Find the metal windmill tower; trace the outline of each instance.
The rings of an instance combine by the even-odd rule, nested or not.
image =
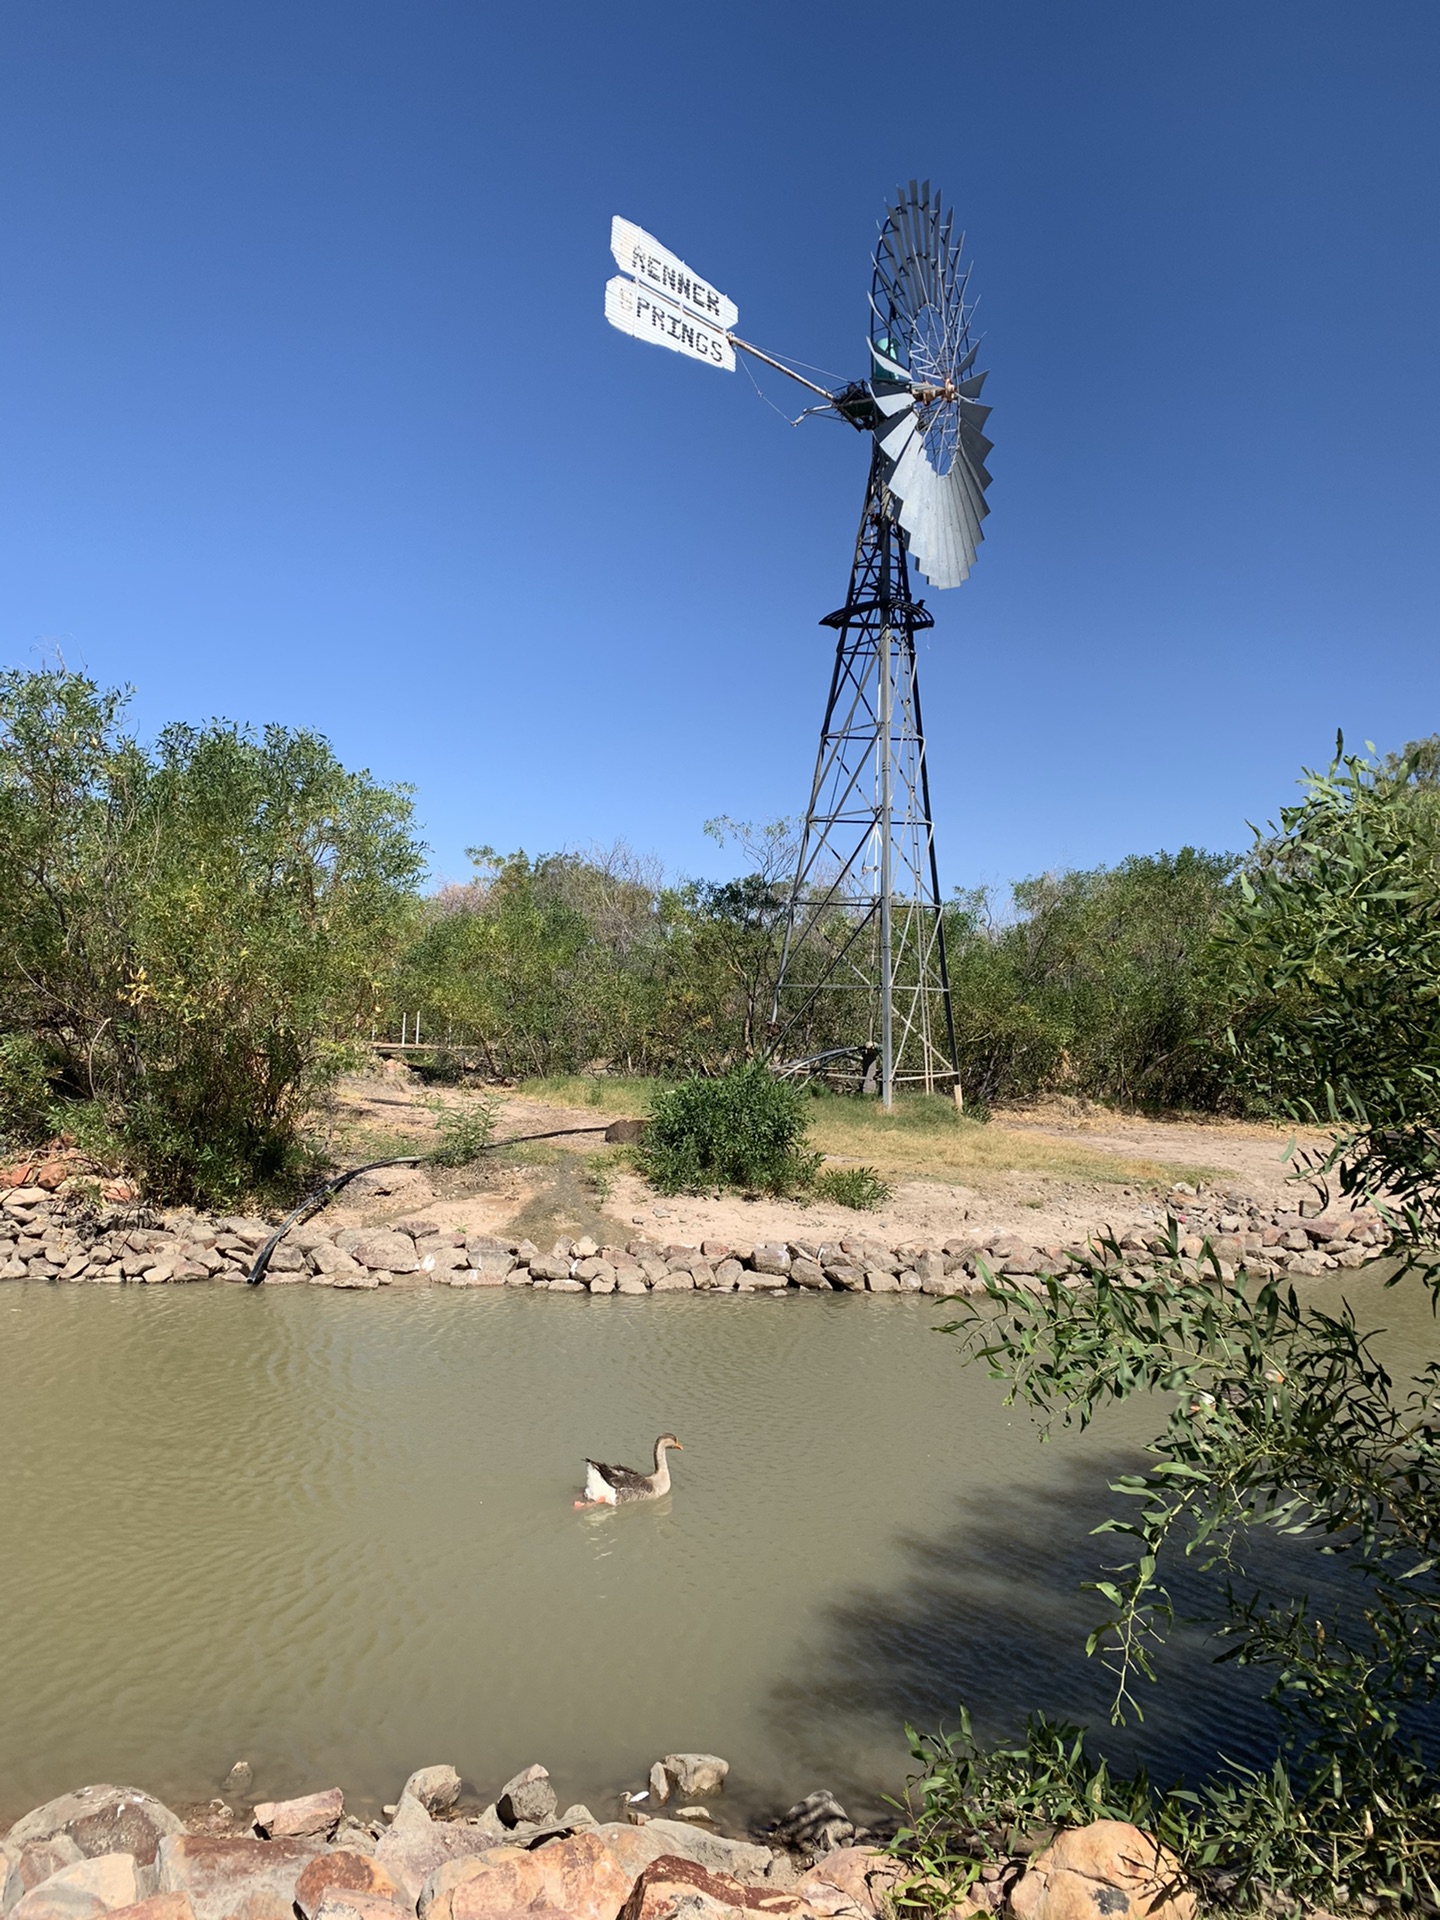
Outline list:
[[[736,306],[630,222],[614,221],[611,246],[622,270],[606,287],[606,317],[622,330],[730,370],[738,347],[822,396],[823,407],[874,438],[868,480],[846,602],[821,622],[837,632],[834,664],[795,875],[789,893],[781,970],[772,1013],[772,1057],[806,1047],[808,1035],[845,1033],[847,1043],[799,1064],[853,1062],[852,1078],[878,1090],[887,1107],[898,1084],[933,1089],[959,1084],[914,637],[935,623],[912,589],[911,564],[937,589],[959,585],[974,563],[987,507],[985,372],[977,373],[962,243],[929,183],[912,183],[887,211],[873,259],[869,377],[832,393],[736,336]]]

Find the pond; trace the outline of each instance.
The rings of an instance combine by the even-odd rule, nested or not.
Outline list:
[[[1102,1724],[1106,1675],[1078,1654],[1089,1617],[1077,1587],[1105,1554],[1088,1532],[1114,1503],[1104,1481],[1132,1463],[1156,1409],[1128,1409],[1093,1433],[1047,1443],[936,1327],[946,1310],[932,1301],[829,1297],[550,1298],[505,1290],[350,1296],[317,1289],[11,1287],[0,1290],[5,1495],[0,1520],[0,1822],[63,1790],[98,1779],[141,1785],[179,1804],[207,1800],[240,1757],[265,1795],[339,1784],[357,1809],[379,1809],[414,1765],[448,1760],[483,1794],[536,1758],[603,1819],[665,1751],[713,1750],[731,1761],[731,1814],[773,1813],[819,1785],[872,1818],[907,1770],[904,1723],[953,1723],[961,1699],[997,1734],[1042,1705]],[[1262,1735],[1254,1686],[1183,1641],[1141,1734],[1143,1754],[1166,1776],[1208,1760],[1222,1724],[1226,1752],[1242,1756]],[[648,1507],[574,1512],[586,1453],[646,1466],[654,1434],[670,1427],[683,1440],[670,1496]],[[1409,1357],[1436,1338],[1424,1303],[1386,1295],[1373,1318],[1403,1329]]]

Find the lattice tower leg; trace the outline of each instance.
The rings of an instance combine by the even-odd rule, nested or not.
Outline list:
[[[846,604],[822,623],[838,629],[835,661],[796,870],[790,893],[780,973],[772,1011],[772,1058],[787,1062],[849,1047],[874,1060],[883,1104],[891,1106],[897,1085],[933,1091],[958,1086],[958,1069],[913,636],[934,624],[931,615],[911,596],[904,542],[876,460],[872,467]]]

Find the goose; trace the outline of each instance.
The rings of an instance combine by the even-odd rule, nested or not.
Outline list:
[[[598,1505],[612,1506],[661,1496],[669,1491],[671,1483],[665,1454],[667,1449],[684,1450],[674,1434],[666,1433],[657,1438],[654,1447],[654,1472],[645,1474],[623,1466],[605,1464],[586,1458],[585,1498],[574,1503],[576,1509]]]

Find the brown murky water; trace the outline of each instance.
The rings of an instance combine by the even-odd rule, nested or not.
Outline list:
[[[357,1806],[378,1806],[416,1764],[450,1760],[481,1793],[535,1758],[604,1818],[662,1752],[705,1748],[730,1759],[732,1812],[772,1810],[823,1784],[872,1815],[905,1774],[904,1723],[950,1722],[962,1697],[996,1733],[1041,1705],[1102,1721],[1105,1675],[1077,1654],[1087,1617],[1076,1587],[1105,1555],[1088,1531],[1113,1504],[1103,1485],[1154,1422],[1154,1409],[1128,1409],[1096,1434],[1039,1444],[1029,1422],[941,1336],[934,1302],[845,1298],[564,1298],[420,1291],[355,1299],[316,1289],[16,1287],[0,1290],[0,1819],[85,1781],[123,1780],[184,1803],[209,1797],[236,1758],[251,1760],[260,1793],[341,1784]],[[1222,1716],[1227,1751],[1241,1753],[1260,1723],[1234,1675],[1183,1641],[1175,1652],[1176,1683],[1147,1718],[1142,1748],[1163,1773],[1201,1762]],[[649,1441],[669,1426],[685,1441],[667,1500],[618,1512],[573,1512],[585,1452],[645,1465]],[[1437,1344],[1424,1302],[1387,1296],[1377,1313],[1411,1356]]]

